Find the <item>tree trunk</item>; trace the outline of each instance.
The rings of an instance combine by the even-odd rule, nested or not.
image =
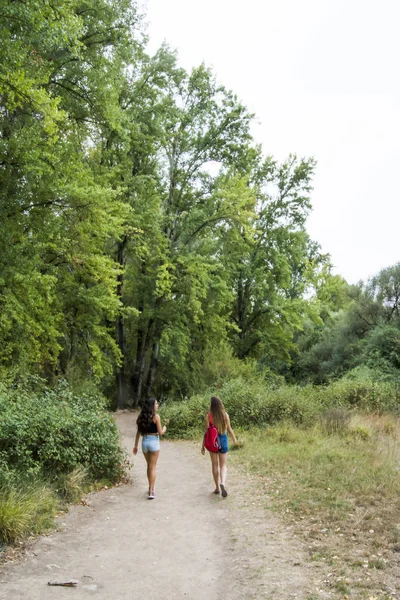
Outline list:
[[[122,356],[121,365],[117,367],[116,373],[117,383],[117,403],[118,409],[124,408],[127,397],[127,393],[125,377],[125,372],[124,365],[125,355],[124,332],[124,327],[123,318],[119,314],[117,324],[117,338],[118,346],[121,352]]]
[[[146,361],[151,342],[151,331],[154,321],[152,318],[138,331],[138,339],[134,372],[131,379],[133,392],[134,404],[135,407],[140,406],[142,398],[143,384],[145,376],[146,366]]]
[[[157,369],[159,352],[160,344],[159,339],[155,339],[157,340],[153,344],[151,358],[150,366],[147,379],[147,395],[150,396],[154,395],[153,388]]]
[[[244,348],[244,340],[246,332],[245,329],[246,311],[244,294],[242,273],[239,274],[237,289],[237,322],[239,330],[238,335],[239,340],[237,350],[237,355],[239,358],[243,358]]]
[[[119,313],[117,321],[117,344],[122,356],[121,365],[117,367],[116,373],[117,385],[117,405],[118,409],[124,408],[128,395],[126,383],[125,370],[124,366],[125,360],[125,339],[124,322],[122,314]],[[117,250],[117,261],[122,269],[124,266],[124,252],[127,241],[126,236],[118,243]],[[117,295],[122,304],[123,275],[123,272],[119,272],[117,280]]]

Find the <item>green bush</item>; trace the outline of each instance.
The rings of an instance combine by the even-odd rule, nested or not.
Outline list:
[[[162,405],[160,412],[160,419],[169,418],[169,422],[167,426],[167,431],[168,437],[177,438],[190,438],[198,434],[205,427],[205,417],[209,403],[209,397],[205,395],[201,396],[192,396],[188,401],[173,402],[169,402]]]
[[[328,410],[347,411],[360,410],[364,412],[377,413],[397,410],[396,392],[392,383],[341,379],[325,387],[309,385],[303,387],[286,385],[275,387],[267,385],[263,379],[248,380],[240,376],[222,382],[217,390],[210,390],[206,393],[194,396],[188,400],[164,404],[161,411],[162,417],[169,417],[168,433],[170,437],[188,438],[198,434],[204,428],[204,418],[208,408],[211,395],[216,394],[221,398],[231,419],[232,426],[245,429],[256,426],[263,426],[283,422],[289,422],[299,425],[309,426],[320,422],[322,413],[334,415]]]
[[[332,406],[341,406],[355,409],[370,413],[377,413],[388,412],[397,410],[397,405],[395,388],[393,384],[389,382],[358,381],[354,380],[340,379],[323,388],[316,391],[320,397],[321,403],[327,407]]]
[[[61,502],[72,502],[79,499],[89,480],[117,480],[122,474],[123,455],[119,445],[119,434],[113,418],[106,409],[106,401],[96,390],[88,388],[79,392],[71,390],[65,382],[61,382],[57,388],[51,390],[45,387],[42,381],[30,378],[27,382],[12,389],[0,388],[0,545],[12,543],[34,533],[40,533],[53,526],[55,513]]]
[[[217,393],[223,402],[229,415],[233,427],[248,429],[258,425],[262,426],[282,421],[290,421],[297,424],[310,424],[316,419],[319,409],[315,403],[308,402],[306,397],[301,394],[300,388],[285,386],[274,389],[266,386],[264,382],[250,382],[239,377],[223,383]],[[163,405],[161,411],[162,418],[169,418],[168,433],[169,437],[192,437],[200,432],[204,428],[206,412],[209,406],[211,395],[215,394],[215,391],[210,391],[201,395],[192,396],[188,401],[168,402]]]
[[[227,342],[221,342],[219,346],[210,348],[206,353],[204,361],[195,369],[196,384],[198,389],[206,389],[212,386],[219,388],[226,382],[238,378],[250,383],[257,382],[261,382],[272,387],[276,387],[284,383],[284,377],[277,374],[267,367],[261,365],[259,361],[249,358],[244,360],[240,359],[235,356],[231,347]]]
[[[3,471],[14,470],[26,473],[56,476],[63,473],[69,473],[79,466],[84,466],[92,479],[106,478],[115,481],[121,474],[121,467],[123,456],[119,446],[119,435],[112,416],[106,411],[104,399],[99,394],[89,393],[79,395],[74,394],[63,381],[56,389],[50,390],[45,388],[36,391],[22,387],[6,391],[0,389],[0,467]]]

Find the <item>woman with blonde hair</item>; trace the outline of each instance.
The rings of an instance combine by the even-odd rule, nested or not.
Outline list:
[[[224,498],[228,495],[226,489],[227,468],[228,442],[228,432],[233,440],[234,444],[238,443],[234,432],[231,426],[229,417],[222,402],[218,396],[211,397],[210,409],[206,417],[206,429],[209,427],[210,423],[215,425],[218,431],[218,452],[209,452],[211,459],[213,476],[216,487],[214,491],[215,494],[221,494]],[[205,454],[204,436],[201,452]]]

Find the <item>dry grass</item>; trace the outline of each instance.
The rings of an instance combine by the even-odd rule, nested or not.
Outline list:
[[[71,472],[60,477],[59,478],[57,486],[57,490],[68,503],[75,503],[81,500],[82,496],[88,488],[88,473],[84,466],[78,466]]]
[[[322,423],[312,429],[304,430],[289,424],[243,433],[244,447],[232,456],[233,461],[248,472],[259,477],[267,507],[281,513],[295,529],[309,540],[310,558],[329,562],[332,566],[332,587],[343,594],[344,588],[340,581],[346,581],[346,587],[352,590],[351,598],[389,597],[391,590],[400,587],[400,420],[392,415],[382,416],[355,415],[349,419],[340,414],[333,424],[331,414],[329,427]]]
[[[72,503],[80,500],[87,486],[87,471],[82,467],[77,467],[74,471],[58,478],[57,489],[54,489],[55,485],[46,483],[39,478],[32,477],[28,479],[14,480],[4,484],[0,491],[0,546],[4,546],[24,540],[31,535],[42,533],[52,529],[55,523],[54,518],[61,505],[65,503]]]
[[[31,482],[28,486],[27,484],[17,486],[11,485],[2,490],[0,500],[0,544],[9,544],[14,543],[25,538],[31,534],[37,534],[49,530],[54,524],[54,519],[58,505],[58,501],[55,494],[50,488],[39,482],[35,483]]]

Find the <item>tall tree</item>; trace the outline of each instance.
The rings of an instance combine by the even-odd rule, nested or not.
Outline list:
[[[230,274],[231,284],[235,292],[231,313],[233,327],[231,336],[237,356],[242,359],[251,356],[262,358],[269,363],[275,359],[288,359],[294,330],[301,326],[301,317],[304,307],[304,294],[317,266],[321,259],[316,245],[312,243],[305,230],[304,224],[310,204],[311,180],[315,165],[313,160],[299,160],[293,155],[281,166],[270,158],[264,160],[258,152],[248,167],[249,183],[257,197],[256,212],[246,230],[242,227],[227,237],[224,251],[226,267]]]
[[[188,74],[177,66],[175,56],[164,46],[149,64],[149,77],[157,73],[158,92],[153,98],[153,113],[155,117],[157,158],[158,164],[156,184],[146,206],[140,193],[134,197],[132,205],[136,214],[141,214],[140,226],[146,234],[145,245],[139,254],[127,256],[126,291],[125,305],[137,308],[138,315],[131,327],[126,353],[134,399],[137,404],[156,384],[160,358],[167,363],[174,355],[183,359],[191,343],[188,331],[191,322],[198,319],[206,298],[211,275],[215,270],[215,259],[210,256],[208,237],[217,224],[239,219],[245,205],[249,202],[247,189],[245,198],[227,185],[220,185],[210,171],[212,164],[215,171],[232,163],[244,151],[249,139],[249,125],[251,117],[231,92],[216,83],[210,71],[202,65]]]
[[[111,80],[122,77],[136,11],[129,2],[98,2],[95,9],[91,3],[67,0],[56,3],[2,2],[1,30],[3,43],[0,52],[0,138],[1,188],[0,223],[2,279],[0,283],[2,363],[4,373],[28,372],[31,366],[47,371],[57,368],[57,357],[63,347],[62,367],[66,369],[71,361],[81,365],[87,373],[95,371],[100,377],[118,353],[113,340],[113,328],[106,324],[116,318],[115,264],[107,255],[106,242],[120,233],[125,210],[112,187],[95,182],[89,158],[91,142],[103,121],[119,120]]]

